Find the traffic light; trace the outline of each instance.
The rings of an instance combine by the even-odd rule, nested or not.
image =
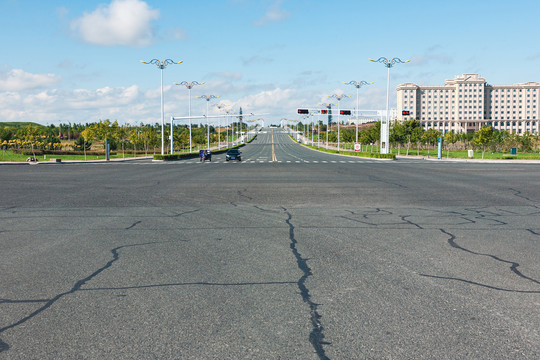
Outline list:
[[[340,115],[351,115],[351,110],[340,110]]]
[[[409,116],[410,115],[410,111],[407,111],[403,110],[402,112],[402,116]]]
[[[327,114],[328,112],[328,110],[324,109],[322,109],[321,112],[321,114]]]
[[[298,109],[298,114],[309,114],[309,110],[307,109]]]

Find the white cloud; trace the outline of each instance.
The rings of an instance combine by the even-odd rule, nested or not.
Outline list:
[[[120,46],[141,47],[150,45],[154,37],[154,30],[151,23],[159,18],[159,10],[152,9],[146,2],[138,0],[114,0],[107,6],[101,6],[89,14],[85,12],[83,16],[71,22],[71,29],[76,31],[82,39],[86,42],[98,45],[109,46],[122,45]]]
[[[263,64],[273,62],[273,59],[265,57],[261,57],[257,55],[256,55],[247,59],[243,59],[242,61],[244,66],[248,66],[255,63],[259,63]]]
[[[0,73],[0,90],[5,91],[18,91],[36,88],[48,87],[60,81],[60,77],[52,73],[46,74],[36,74],[28,73],[20,69],[13,69],[6,73]]]
[[[290,16],[290,13],[280,8],[280,5],[282,1],[278,0],[272,5],[270,7],[264,15],[259,19],[254,22],[254,26],[261,26],[282,21]]]

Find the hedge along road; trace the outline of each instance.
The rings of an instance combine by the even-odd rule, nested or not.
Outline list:
[[[241,147],[243,162],[225,162],[224,155],[215,155],[210,164],[193,161],[86,164],[54,164],[31,166],[0,166],[0,357],[7,359],[30,358],[284,358],[307,359],[390,358],[539,358],[540,348],[539,192],[540,165],[516,164],[438,163],[407,160],[391,161],[349,158],[312,151],[292,142],[283,132],[266,128],[252,144]]]

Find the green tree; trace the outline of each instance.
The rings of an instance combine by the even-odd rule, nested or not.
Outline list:
[[[434,129],[430,128],[422,134],[421,138],[421,142],[422,141],[427,144],[428,154],[428,158],[429,156],[430,145],[437,143],[438,139],[442,134],[438,131]]]
[[[449,156],[449,145],[447,144],[453,145],[458,141],[459,137],[452,131],[450,131],[446,133],[444,137],[444,141],[447,145],[446,144],[447,154],[447,159]]]
[[[0,141],[9,141],[13,136],[13,132],[7,127],[2,127],[4,128],[0,128]]]
[[[492,127],[489,125],[483,127],[474,133],[473,142],[476,145],[481,147],[482,149],[482,159],[484,159],[484,155],[486,146],[492,141],[493,137],[493,131]]]
[[[402,145],[407,141],[408,137],[406,133],[406,128],[404,124],[396,121],[390,129],[389,138],[391,144],[398,145],[398,156],[400,153],[401,145]]]

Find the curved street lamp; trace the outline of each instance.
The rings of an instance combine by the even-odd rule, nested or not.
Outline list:
[[[390,117],[389,110],[389,97],[390,75],[390,68],[399,63],[407,63],[411,60],[402,61],[401,59],[397,58],[388,59],[383,57],[378,58],[380,59],[374,60],[370,58],[369,60],[373,62],[378,62],[383,64],[388,69],[387,82],[387,88],[386,111],[386,121],[381,122],[381,136],[380,140],[381,144],[380,153],[383,154],[388,154],[389,132],[389,121]]]
[[[226,111],[224,107],[231,106],[226,104],[220,103],[217,104],[213,105],[214,106],[219,110],[223,110]],[[227,111],[226,120],[227,125],[226,130],[227,147],[228,147],[228,113]],[[220,135],[221,137],[221,127],[219,132],[218,139],[218,148],[221,148]]]
[[[358,134],[359,110],[359,89],[364,85],[370,85],[374,83],[372,82],[369,83],[363,80],[359,82],[357,81],[343,82],[343,84],[348,85],[352,85],[356,87],[357,100],[356,103],[357,118],[356,123],[356,142],[358,142]]]
[[[208,106],[210,100],[219,98],[219,96],[211,95],[202,95],[196,97],[199,98],[206,100],[206,109],[207,129],[207,148],[210,149],[209,136],[210,135],[209,130],[208,108]]]
[[[330,96],[327,97],[331,98],[335,98],[338,102],[338,137],[337,135],[338,143],[338,153],[340,150],[340,102],[343,98],[350,97],[350,96],[344,94],[338,95],[339,94],[334,94]]]
[[[162,143],[161,150],[161,154],[164,155],[164,107],[163,86],[163,70],[167,65],[174,64],[179,64],[184,61],[175,62],[170,59],[166,59],[162,61],[157,59],[153,59],[147,62],[142,60],[141,59],[141,63],[146,64],[156,65],[161,71],[161,137]],[[172,132],[171,137],[172,139]],[[172,150],[172,143],[171,148]]]
[[[190,154],[192,151],[192,139],[191,120],[191,90],[194,86],[198,85],[202,85],[206,83],[204,82],[200,83],[196,81],[189,82],[185,81],[180,82],[182,83],[174,83],[174,85],[184,85],[189,91],[189,106],[188,110],[189,124],[190,148]]]

